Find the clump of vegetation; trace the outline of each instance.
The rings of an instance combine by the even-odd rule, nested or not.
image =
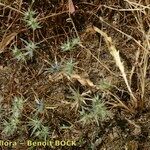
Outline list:
[[[19,49],[15,46],[14,47],[12,50],[14,58],[18,60],[18,61],[22,61],[25,62],[26,61],[25,57],[26,55]]]
[[[36,13],[36,12],[30,9],[27,9],[29,10],[25,12],[24,15],[24,19],[23,19],[26,23],[26,25],[34,31],[35,30],[39,28],[41,28],[38,21],[37,17],[35,17]]]
[[[45,69],[47,73],[53,73],[60,72],[62,69],[62,62],[58,62],[55,58],[55,62],[50,64],[52,66],[50,67]]]
[[[45,108],[45,106],[43,100],[38,98],[37,94],[36,96],[34,96],[35,101],[36,103],[36,107],[34,112],[32,112],[32,116],[30,117],[27,116],[28,120],[29,120],[27,125],[29,128],[31,132],[30,135],[31,138],[32,136],[41,140],[42,140],[46,141],[47,139],[50,134],[49,126],[46,126],[44,125],[45,121],[41,116],[40,118],[40,114],[44,114]]]
[[[43,125],[43,120],[39,118],[36,116],[34,116],[34,119],[30,118],[30,122],[29,120],[28,125],[32,131],[30,136],[34,136],[33,135],[36,137],[38,137],[38,138],[43,140],[44,139],[46,141],[48,137],[50,130],[49,132],[49,127]]]
[[[107,90],[111,89],[111,85],[108,81],[104,80],[102,82],[101,80],[98,84],[98,86],[100,89]]]
[[[4,120],[3,126],[4,126],[2,133],[6,136],[10,136],[14,134],[18,129],[21,117],[21,113],[22,115],[24,101],[22,97],[14,97],[12,106],[11,111],[11,115],[12,116],[8,117],[8,120]]]
[[[83,123],[83,125],[88,124],[94,121],[97,123],[98,126],[100,121],[101,122],[102,122],[109,118],[111,115],[110,111],[108,111],[106,105],[105,107],[105,103],[102,100],[102,98],[101,100],[97,94],[95,97],[91,99],[92,103],[91,108],[86,107],[82,107],[82,111],[80,111],[81,119],[79,121]]]
[[[78,90],[76,90],[70,87],[71,94],[72,95],[67,97],[71,100],[72,100],[71,104],[73,109],[74,107],[76,111],[80,109],[81,109],[81,107],[85,104],[86,104],[84,96],[81,95],[78,88]]]
[[[64,42],[61,46],[62,51],[64,52],[68,51],[72,51],[75,47],[76,46],[79,44],[80,40],[78,38],[74,38],[70,40],[68,40],[65,44]]]
[[[30,41],[28,42],[22,39],[22,41],[25,43],[25,47],[21,49],[17,48],[17,46],[14,46],[14,48],[12,50],[14,58],[18,60],[19,61],[26,62],[26,60],[28,60],[32,59],[34,55],[34,51],[38,48],[37,44],[33,43],[35,42]]]
[[[65,73],[70,76],[73,72],[73,70],[76,64],[73,60],[74,59],[70,59],[66,61],[63,68],[64,73]]]

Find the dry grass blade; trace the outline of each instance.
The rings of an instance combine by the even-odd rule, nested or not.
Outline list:
[[[106,21],[101,17],[99,17],[96,15],[90,12],[90,14],[91,14],[96,17],[101,21],[110,27],[121,33],[121,34],[126,36],[128,39],[132,39],[138,46],[142,48],[142,50],[147,51],[145,52],[150,53],[143,45],[140,45],[142,44],[138,41],[132,36],[128,34],[113,26]]]
[[[139,58],[140,54],[140,50],[138,49],[135,54],[135,59],[136,57],[135,62],[135,63],[132,68],[130,75],[130,86],[131,84],[132,77],[135,71],[136,67],[136,66],[138,63]]]
[[[122,62],[121,61],[119,53],[119,51],[117,51],[115,45],[114,45],[111,37],[108,37],[108,35],[106,33],[94,26],[94,28],[93,26],[94,30],[103,36],[105,40],[108,47],[110,53],[113,57],[115,61],[117,66],[118,66],[120,70],[124,80],[126,84],[127,88],[129,92],[132,97],[132,104],[136,109],[137,105],[137,100],[134,96],[129,84],[127,79],[124,67]]]
[[[145,93],[145,86],[146,88],[145,82],[147,81],[145,81],[148,68],[149,53],[148,52],[144,52],[143,57],[143,67],[141,69],[142,74],[141,72],[142,75],[141,80],[141,88],[142,92],[141,97],[143,100]],[[149,35],[150,29],[146,36],[146,41],[145,39],[144,44],[147,50],[150,51],[150,46]]]
[[[17,34],[18,33],[13,32],[15,33],[12,33],[8,35],[3,37],[2,41],[0,43],[0,53],[2,53],[6,47],[7,46],[8,46],[15,37]]]
[[[72,76],[71,74],[71,79],[75,79],[80,82],[83,86],[96,87],[90,79],[86,79],[77,74],[73,74]]]
[[[69,13],[72,14],[75,12],[75,8],[73,3],[72,0],[69,0]]]
[[[8,8],[19,13],[23,15],[24,13],[17,9],[5,4],[0,2],[0,6],[2,6],[6,8]]]
[[[128,107],[127,105],[126,107],[126,103],[125,105],[116,95],[115,96],[112,92],[108,91],[107,92],[116,99],[114,100],[118,102],[118,103],[113,102],[115,101],[111,102],[106,102],[114,107],[111,107],[113,108],[117,107],[116,108],[118,107],[123,108],[127,111],[131,113],[135,112],[134,111],[133,109]]]

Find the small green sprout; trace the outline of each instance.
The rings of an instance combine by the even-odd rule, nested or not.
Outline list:
[[[9,121],[4,120],[3,127],[4,125],[4,128],[2,132],[3,133],[5,134],[3,135],[9,136],[13,135],[16,130],[17,130],[19,122],[20,122],[19,118],[21,117],[21,113],[23,109],[23,106],[24,102],[22,97],[15,97],[13,101],[13,105],[11,109],[12,114],[8,120]]]
[[[24,13],[24,18],[25,20],[29,20],[33,18],[36,14],[36,12],[29,9],[27,9],[29,10]]]
[[[77,111],[83,104],[86,104],[84,97],[79,93],[79,90],[75,90],[70,87],[71,93],[72,91],[72,96],[67,97],[72,100],[73,100],[72,107],[73,109],[74,107]]]
[[[12,51],[14,58],[18,60],[19,61],[26,62],[27,59],[32,59],[34,54],[35,49],[39,48],[38,47],[37,44],[31,41],[28,42],[22,39],[21,40],[25,43],[25,47],[20,49],[16,46],[15,45],[13,49],[12,50]]]
[[[73,50],[75,46],[79,44],[80,40],[78,38],[74,38],[71,40],[69,40],[65,43],[61,45],[61,48],[63,52],[69,51]]]
[[[99,88],[103,90],[106,90],[111,88],[111,84],[106,81],[101,81],[98,85]]]
[[[92,112],[91,113],[95,119],[95,120],[97,123],[97,125],[99,120],[104,121],[110,114],[106,107],[104,102],[100,99],[98,95],[94,97],[92,101]]]
[[[82,119],[78,120],[84,124],[87,124],[91,122],[93,122],[93,119],[97,124],[98,125],[99,125],[99,121],[103,121],[107,119],[111,114],[110,113],[107,109],[104,102],[100,99],[98,95],[96,96],[95,97],[90,100],[92,100],[92,104],[91,108],[86,108],[82,107],[82,111],[80,111],[80,114],[81,118]]]
[[[30,41],[28,42],[22,39],[26,45],[25,46],[24,50],[27,52],[23,53],[26,55],[24,56],[28,56],[31,60],[33,58],[33,54],[34,50],[38,48],[37,44],[33,43],[35,42]]]
[[[71,75],[73,72],[74,67],[76,63],[75,64],[71,58],[70,60],[65,63],[64,67],[64,71],[67,75]]]
[[[24,20],[27,24],[28,27],[32,29],[33,29],[33,31],[39,28],[41,28],[37,19],[38,18],[33,17],[36,15],[36,12],[29,9],[28,10],[28,11],[24,13]]]
[[[41,138],[39,139],[44,139],[46,141],[47,138],[49,134],[49,128],[47,126],[43,126],[42,124],[40,131],[39,129],[35,134],[35,136]]]
[[[39,98],[35,97],[36,107],[36,116],[38,113],[42,113],[43,112],[45,107],[44,104],[43,100],[42,99],[40,100]]]
[[[42,125],[42,120],[38,118],[34,118],[36,119],[30,119],[29,123],[28,124],[30,127],[31,125],[32,131],[31,136],[37,132],[39,129],[40,131],[40,129]]]
[[[19,120],[17,119],[12,119],[11,117],[11,119],[7,121],[5,119],[3,124],[4,128],[2,132],[4,135],[9,136],[13,135],[14,133],[17,129],[17,125],[19,122]]]
[[[12,112],[22,111],[23,109],[23,105],[24,103],[23,98],[19,97],[14,97],[12,110],[14,111]]]
[[[12,50],[14,58],[18,60],[18,61],[22,61],[25,62],[26,58],[25,60],[25,56],[23,52],[21,51],[23,50],[18,49],[17,46],[14,46],[14,48]]]
[[[29,123],[27,124],[31,127],[32,131],[31,136],[34,135],[36,136],[34,137],[44,138],[46,141],[47,136],[48,138],[49,132],[49,128],[47,127],[42,124],[43,122],[43,120],[37,117],[34,119],[30,119]]]
[[[79,111],[80,115],[80,119],[79,122],[82,122],[83,125],[88,124],[91,122],[92,118],[91,114],[89,112],[88,114],[86,110],[83,106],[81,111]]]
[[[49,73],[55,73],[61,71],[62,67],[62,64],[56,61],[52,64],[51,63],[51,67],[50,68],[46,68],[46,72]]]

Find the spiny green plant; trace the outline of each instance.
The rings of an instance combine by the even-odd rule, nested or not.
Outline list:
[[[62,51],[64,52],[68,51],[72,51],[75,47],[76,46],[79,44],[80,40],[78,38],[74,38],[70,40],[68,40],[65,44],[64,42],[61,46]]]
[[[99,121],[103,121],[107,119],[110,115],[111,116],[110,110],[109,112],[107,109],[107,107],[106,107],[104,102],[100,99],[98,95],[95,96],[95,97],[91,99],[92,103],[91,108],[89,107],[82,107],[82,110],[80,112],[81,119],[79,121],[83,123],[83,124],[87,124],[93,122],[93,119],[97,124],[98,125],[99,125]]]
[[[31,136],[34,135],[34,136],[40,138],[38,139],[42,139],[46,140],[49,134],[49,127],[43,125],[43,119],[39,117],[39,113],[40,114],[44,112],[44,103],[42,99],[39,99],[39,98],[36,94],[35,98],[36,106],[35,113],[32,114],[34,115],[30,118],[28,118],[29,120],[28,125],[31,129],[32,130],[31,135]]]
[[[30,118],[30,120],[28,124],[32,129],[31,137],[37,130],[39,130],[41,128],[42,124],[42,120],[36,117],[35,119]]]
[[[34,50],[38,48],[37,43],[35,43],[32,41],[26,42],[28,41],[26,41],[22,39],[22,41],[24,41],[25,45],[24,52],[25,50],[25,55],[29,57],[31,59],[32,59]]]
[[[67,61],[66,61],[63,68],[64,73],[65,73],[70,76],[73,72],[74,67],[76,63],[72,61],[74,60],[71,59]]]
[[[39,131],[38,129],[37,132],[36,131],[35,136],[39,138],[40,139],[44,139],[46,141],[48,137],[49,133],[49,127],[45,126],[42,125]]]
[[[19,120],[17,118],[15,119],[11,117],[12,118],[8,121],[4,120],[3,124],[4,128],[2,132],[5,136],[10,136],[14,134],[17,129],[17,124],[18,126]]]
[[[111,88],[112,87],[111,84],[104,80],[102,81],[100,81],[98,85],[99,88],[103,90],[106,90]]]
[[[21,40],[25,43],[25,47],[20,49],[16,46],[15,45],[13,49],[12,50],[12,51],[14,58],[18,60],[19,61],[26,62],[27,59],[32,59],[34,54],[35,49],[37,49],[38,48],[37,43],[35,43],[31,41],[29,41],[29,42],[22,39]]]
[[[23,98],[19,97],[14,97],[12,111],[14,112],[12,113],[16,113],[14,111],[18,112],[16,111],[22,111],[23,109],[23,102],[24,104]]]
[[[26,61],[25,56],[25,55],[20,48],[19,50],[17,46],[13,46],[15,47],[12,49],[12,51],[14,58],[18,60],[18,61],[22,61],[25,62]]]
[[[49,62],[47,63],[51,65],[51,67],[47,68],[46,67],[46,72],[49,73],[54,73],[62,71],[64,73],[68,76],[70,76],[73,72],[74,68],[77,63],[72,60],[74,59],[70,58],[69,60],[65,60],[64,62],[60,61],[62,62],[58,62],[55,58],[55,62],[53,63],[49,63]]]
[[[10,116],[8,120],[4,120],[3,124],[3,128],[4,127],[2,132],[5,136],[9,136],[13,135],[16,130],[17,130],[18,126],[18,125],[20,122],[20,120],[19,120],[21,116],[21,111],[22,113],[24,101],[22,97],[14,97],[13,104],[11,110],[12,115]]]
[[[83,107],[82,106],[82,110],[78,112],[80,112],[80,116],[79,123],[80,121],[83,125],[88,124],[92,122],[91,119],[92,119],[92,115],[86,111],[88,111],[88,109]]]
[[[46,67],[46,72],[49,73],[55,73],[61,71],[62,67],[62,63],[57,61],[56,59],[55,62],[51,64],[50,63],[51,67],[47,68]]]
[[[44,108],[45,108],[43,100],[38,98],[39,97],[35,97],[36,106],[36,110],[35,115],[36,117],[39,113],[43,113],[44,112]]]
[[[95,117],[95,121],[96,121],[98,125],[98,120],[101,120],[102,121],[106,119],[110,114],[110,113],[107,109],[107,107],[106,107],[104,102],[100,99],[98,95],[96,96],[92,99],[92,112],[94,117],[95,115],[94,119]]]
[[[33,31],[39,28],[41,28],[37,19],[37,17],[35,17],[36,13],[36,12],[30,9],[27,9],[29,10],[24,13],[24,18],[23,19],[26,23],[29,28],[33,29]]]
[[[70,90],[72,93],[71,92],[72,96],[68,96],[69,99],[73,100],[72,107],[73,109],[74,107],[76,111],[77,110],[84,104],[86,104],[84,97],[84,96],[81,95],[79,91],[80,90],[76,90],[70,87]]]
[[[35,115],[33,120],[31,117],[29,123],[28,121],[28,126],[32,129],[31,136],[34,135],[36,137],[40,138],[40,139],[44,138],[46,140],[49,134],[49,128],[48,127],[43,125],[43,120],[36,116]]]

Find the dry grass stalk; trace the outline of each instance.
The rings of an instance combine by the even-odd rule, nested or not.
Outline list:
[[[145,93],[145,86],[146,88],[145,81],[148,68],[148,62],[149,56],[148,52],[144,52],[143,57],[143,67],[141,69],[141,76],[142,74],[141,81],[141,90],[142,92],[141,97],[143,100]],[[150,44],[148,34],[144,34],[147,36],[145,36],[145,40],[143,44],[144,46],[145,44],[145,48],[149,51],[150,51]]]
[[[17,34],[18,33],[13,32],[15,33],[12,33],[8,35],[3,37],[1,42],[0,43],[0,53],[2,53],[6,47],[7,46],[10,44]]]
[[[121,72],[123,78],[126,84],[128,90],[132,98],[132,103],[133,107],[137,108],[137,100],[134,95],[128,82],[125,71],[123,63],[121,61],[120,54],[119,56],[119,51],[118,51],[113,43],[112,38],[107,36],[109,35],[106,34],[106,33],[94,26],[95,27],[93,27],[95,31],[102,35],[104,38],[108,47],[110,53],[113,57],[116,63],[116,64],[119,68]]]
[[[133,13],[135,18],[138,25],[139,30],[141,33],[142,38],[141,43],[143,46],[145,50],[146,51],[143,51],[142,55],[142,59],[139,66],[140,68],[140,76],[139,76],[141,87],[141,101],[143,104],[145,96],[146,82],[146,76],[148,68],[148,61],[150,54],[149,56],[150,52],[150,25],[148,24],[149,29],[146,31],[144,27],[145,26],[144,23],[143,13],[145,16],[149,16],[150,12],[150,6],[148,2],[149,1],[145,1],[137,3],[126,0],[126,1],[129,5],[129,7],[133,8],[134,6],[135,10],[137,8],[142,8],[143,10],[142,12],[142,10],[135,12],[131,12]],[[138,61],[138,58],[140,54],[137,54],[136,63],[137,65]],[[147,21],[149,20],[147,17]]]
[[[138,41],[132,36],[128,34],[127,34],[119,29],[113,26],[103,19],[102,17],[98,17],[97,15],[93,14],[92,15],[96,17],[101,21],[107,25],[120,33],[125,36],[129,39],[134,41],[141,49],[141,50],[146,51],[149,55],[150,52],[139,42],[141,41]],[[91,13],[90,12],[90,14],[91,14]]]

